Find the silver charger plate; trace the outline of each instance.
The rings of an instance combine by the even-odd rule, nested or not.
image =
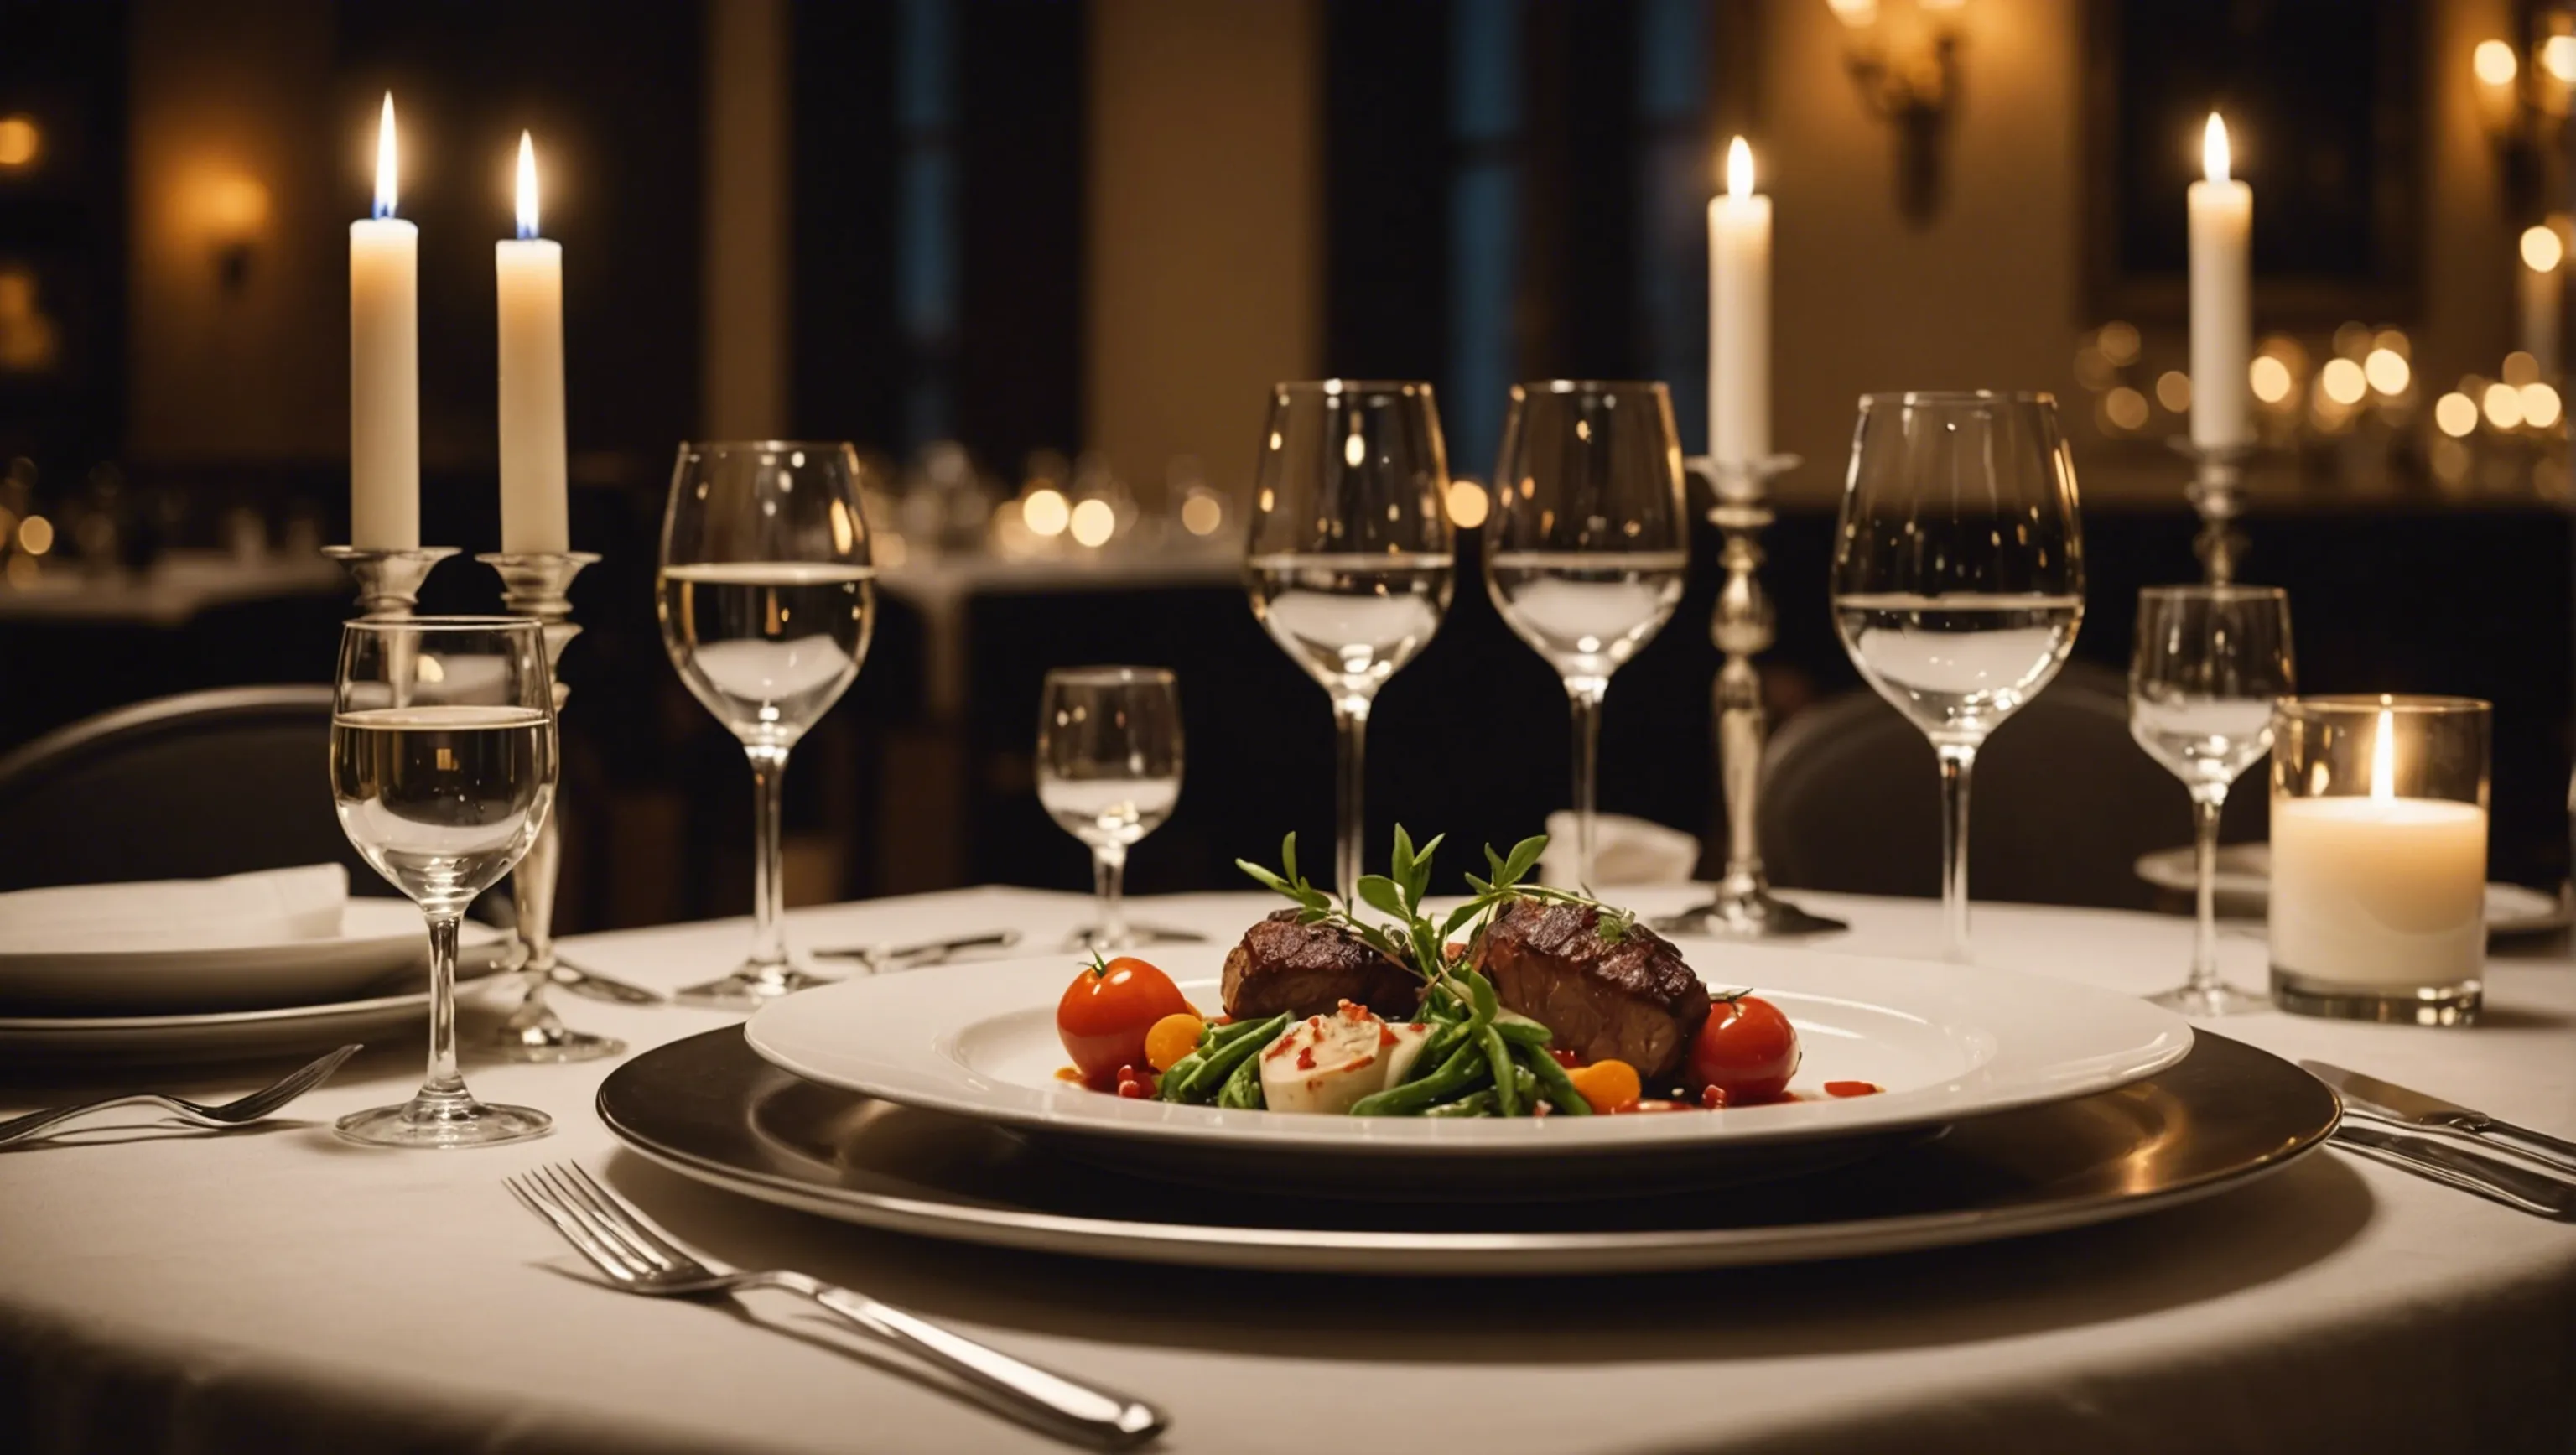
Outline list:
[[[2268,1175],[2320,1147],[2340,1116],[2333,1093],[2293,1064],[2204,1031],[2186,1059],[2146,1080],[2088,1097],[1962,1120],[1943,1133],[1844,1166],[1705,1194],[1509,1204],[1335,1201],[1216,1190],[1088,1167],[986,1122],[901,1106],[803,1080],[757,1057],[731,1027],[675,1041],[629,1060],[604,1081],[595,1106],[611,1132],[647,1158],[727,1191],[873,1228],[1027,1250],[1198,1266],[1455,1275],[1558,1274],[1776,1264],[1977,1242],[2082,1226],[2175,1205]]]

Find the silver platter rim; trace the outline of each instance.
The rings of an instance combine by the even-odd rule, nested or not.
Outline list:
[[[2284,1168],[2322,1146],[2341,1114],[2333,1092],[2294,1065],[2239,1042],[2202,1032],[2190,1057],[2147,1081],[2089,1098],[1962,1121],[1947,1136],[1872,1161],[1925,1203],[1908,1212],[1873,1215],[1865,1205],[1837,1209],[1829,1186],[1817,1216],[1781,1222],[1660,1228],[1475,1230],[1246,1225],[1157,1216],[1139,1207],[1111,1215],[998,1200],[821,1158],[786,1155],[756,1130],[764,1106],[788,1095],[830,1117],[927,1119],[943,1148],[971,1138],[1009,1138],[1047,1189],[1081,1173],[991,1126],[891,1105],[801,1080],[759,1058],[730,1026],[665,1044],[622,1063],[601,1086],[595,1107],[613,1136],[646,1158],[698,1181],[752,1198],[880,1230],[1028,1251],[1202,1267],[1452,1275],[1550,1275],[1770,1265],[1934,1248],[2056,1231],[2158,1211],[2246,1184]],[[2076,1142],[2060,1172],[1975,1184],[1993,1162],[2047,1150],[2053,1140]],[[1410,1203],[1361,1214],[1399,1220],[1438,1211]],[[2142,1140],[2124,1148],[2094,1133],[2134,1124]],[[1797,1195],[1844,1174],[1825,1173],[1791,1190]],[[1459,1205],[1457,1216],[1491,1216],[1491,1206]],[[890,1183],[882,1188],[848,1185],[853,1176]],[[1666,1198],[1676,1208],[1708,1201]]]

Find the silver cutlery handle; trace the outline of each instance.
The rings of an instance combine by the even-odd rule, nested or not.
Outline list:
[[[2533,1149],[2545,1160],[2572,1174],[2576,1174],[2576,1142],[2498,1119],[2489,1116],[2479,1130],[2487,1137]]]
[[[174,1104],[168,1098],[153,1094],[133,1094],[113,1097],[33,1112],[5,1122],[0,1122],[0,1146],[5,1146],[41,1135],[64,1122],[98,1111],[127,1106],[157,1106],[175,1114],[188,1115],[185,1109]]]
[[[909,1349],[941,1367],[1059,1423],[1071,1424],[1107,1446],[1140,1444],[1160,1431],[1166,1422],[1162,1412],[1141,1401],[1084,1384],[1026,1362],[912,1314],[850,1290],[810,1280],[809,1294],[816,1302],[865,1329]]]
[[[2429,1138],[2392,1132],[2346,1120],[2333,1134],[2333,1141],[2346,1148],[2441,1183],[2485,1197],[2527,1213],[2560,1221],[2576,1221],[2576,1186]]]

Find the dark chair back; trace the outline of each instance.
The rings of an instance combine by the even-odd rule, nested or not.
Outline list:
[[[358,859],[339,827],[327,777],[327,736],[334,696],[326,685],[227,688],[162,698],[105,713],[51,733],[0,760],[0,890],[105,881],[201,877],[329,861],[349,865],[353,893],[389,893],[375,872]]]
[[[2152,908],[2160,896],[2133,872],[2140,854],[2191,842],[2188,796],[2180,780],[2136,745],[2129,734],[2125,681],[2107,668],[2071,662],[2054,682],[1995,731],[1979,755],[1972,779],[1970,889],[1977,900]],[[1800,713],[1781,726],[1766,755],[1759,828],[1769,874],[1784,887],[1933,897],[1939,893],[1940,809],[1936,760],[1923,732],[1875,693],[1863,687]],[[2260,770],[2246,774],[2224,820],[2224,838],[2261,838],[2268,810]]]

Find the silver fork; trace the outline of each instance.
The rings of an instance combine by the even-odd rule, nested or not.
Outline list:
[[[327,1080],[361,1045],[351,1043],[323,1056],[265,1088],[220,1105],[209,1106],[176,1097],[151,1093],[122,1095],[31,1113],[0,1123],[0,1148],[41,1136],[63,1122],[102,1110],[130,1106],[154,1106],[202,1126],[221,1128],[247,1124],[263,1119]]]
[[[1166,1415],[1151,1405],[1032,1365],[883,1302],[790,1270],[733,1272],[705,1262],[679,1248],[645,1222],[642,1216],[574,1164],[555,1164],[504,1179],[513,1196],[548,1223],[613,1285],[628,1292],[654,1296],[723,1297],[754,1288],[779,1288],[803,1295],[851,1322],[994,1394],[1023,1412],[1073,1429],[1102,1445],[1120,1449],[1150,1440],[1166,1426]]]

